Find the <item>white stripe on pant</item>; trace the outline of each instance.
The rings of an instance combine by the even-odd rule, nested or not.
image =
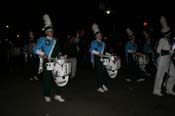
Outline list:
[[[71,78],[74,78],[76,76],[77,64],[77,59],[75,58],[68,58],[67,60],[70,64],[71,62]]]

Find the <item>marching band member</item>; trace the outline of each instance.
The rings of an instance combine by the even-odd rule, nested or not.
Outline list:
[[[91,42],[89,51],[91,55],[91,62],[93,65],[96,72],[96,77],[97,87],[98,87],[97,91],[103,93],[106,91],[108,91],[107,85],[108,83],[108,77],[109,79],[107,72],[107,71],[100,60],[103,56],[103,55],[105,48],[105,44],[102,40],[102,34],[99,29],[97,24],[94,23],[92,26],[92,30],[94,31],[94,35],[96,39]]]
[[[34,54],[32,51],[32,50],[36,43],[34,39],[34,35],[33,31],[29,31],[29,39],[28,43],[24,46],[25,62],[27,66],[27,70],[30,69],[32,69],[26,72],[28,72],[30,76],[30,80],[38,80],[38,67],[39,59],[38,55]]]
[[[145,41],[143,46],[143,50],[144,54],[148,56],[150,60],[151,60],[153,56],[153,52],[152,41],[150,36],[147,31],[143,31],[143,33]]]
[[[129,82],[136,80],[139,82],[142,81],[146,80],[145,79],[141,77],[141,78],[136,77],[137,74],[141,73],[141,71],[139,67],[139,66],[136,65],[136,63],[135,59],[136,55],[141,56],[142,54],[138,52],[137,51],[137,45],[135,41],[135,39],[136,39],[134,34],[133,33],[130,29],[131,28],[127,28],[126,31],[128,35],[129,41],[126,43],[125,48],[125,54],[126,60],[128,71],[128,78],[126,78],[126,81]]]
[[[46,67],[46,63],[47,63],[49,58],[54,58],[58,57],[58,56],[60,52],[60,44],[54,37],[54,30],[53,30],[51,21],[49,15],[45,14],[43,17],[43,19],[45,22],[45,28],[44,26],[46,37],[42,37],[38,39],[36,46],[33,49],[34,53],[38,54],[39,56],[43,58],[43,85],[45,100],[47,102],[51,102],[50,93],[51,95],[51,84],[52,84],[51,80],[53,79],[52,76],[52,72],[47,70]],[[61,89],[59,86],[54,86],[55,88],[55,100],[58,100],[60,102],[64,102],[65,100],[61,97],[60,93]]]
[[[146,67],[145,65],[145,70],[144,70],[146,74],[146,75],[151,76],[151,73],[154,68],[154,67],[153,63],[154,65],[152,58],[153,60],[153,48],[152,39],[150,35],[147,31],[144,30],[143,33],[144,37],[143,52],[145,55],[147,62]]]
[[[157,52],[159,55],[158,59],[157,60],[157,70],[154,85],[153,94],[159,96],[163,96],[162,92],[161,94],[161,89],[164,78],[165,73],[168,73],[169,76],[167,80],[165,86],[166,84],[166,93],[171,95],[175,95],[175,92],[173,91],[173,87],[175,84],[175,68],[171,60],[172,49],[171,49],[172,47],[170,43],[171,35],[170,29],[167,24],[164,16],[161,16],[160,21],[162,25],[163,29],[162,27],[161,31],[163,35],[163,36],[159,41],[157,48]]]

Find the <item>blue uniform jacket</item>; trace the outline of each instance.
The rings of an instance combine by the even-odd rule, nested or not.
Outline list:
[[[126,62],[128,62],[128,51],[131,51],[136,52],[137,50],[137,46],[133,43],[130,41],[128,41],[125,46],[125,50]]]
[[[56,40],[54,39],[50,39],[46,37],[42,37],[40,38],[39,38],[36,45],[33,49],[33,51],[35,54],[37,50],[42,50],[48,57],[49,59],[51,55],[53,50],[56,43]]]
[[[96,41],[98,40],[93,40],[90,45],[90,47],[89,51],[91,54],[91,62],[94,63],[94,56],[92,52],[94,50],[98,51],[99,53],[103,54],[105,47],[105,43],[101,41],[102,42]]]

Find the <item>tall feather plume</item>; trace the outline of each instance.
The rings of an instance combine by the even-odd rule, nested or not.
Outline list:
[[[97,24],[95,22],[92,26],[92,31],[93,29],[94,34],[98,32],[100,32],[100,31]]]
[[[160,22],[162,26],[161,32],[168,32],[170,29],[166,21],[166,18],[163,16],[160,17]]]
[[[50,18],[48,14],[44,14],[43,16],[44,24],[45,24],[44,28],[49,27],[47,26],[52,26],[52,23]]]
[[[133,35],[133,33],[129,27],[127,29],[126,27],[126,32],[128,35],[129,36]]]

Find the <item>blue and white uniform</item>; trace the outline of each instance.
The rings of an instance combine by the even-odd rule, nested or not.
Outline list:
[[[47,36],[48,37],[43,37],[39,38],[39,39],[36,45],[33,49],[34,53],[35,53],[41,56],[45,54],[46,56],[47,54],[48,58],[51,58],[51,55],[56,44],[56,40]]]
[[[132,57],[133,59],[133,53],[136,53],[137,49],[137,48],[136,44],[130,41],[128,41],[125,46],[125,52],[126,60],[127,64],[128,62],[129,57]],[[130,54],[132,56],[129,56]]]
[[[59,49],[60,47],[59,42],[58,42],[53,38],[46,36],[48,37],[43,37],[39,38],[36,45],[33,49],[33,51],[34,53],[39,55],[40,56],[47,55],[49,59],[50,58],[55,58],[59,55],[60,49]],[[52,71],[48,71],[46,68],[46,64],[48,61],[49,60],[45,59],[43,61],[43,88],[44,92],[43,93],[47,102],[50,102],[50,98],[52,83],[51,85],[52,75]],[[61,87],[57,86],[55,88],[55,92],[56,96],[59,96],[59,99],[58,100],[63,102],[64,100],[60,98],[60,95]]]
[[[90,45],[90,47],[89,51],[91,54],[91,63],[94,63],[94,53],[95,55],[102,54],[104,53],[105,46],[105,43],[101,41],[97,40],[93,40]]]
[[[105,43],[102,41],[97,39],[95,40],[94,40],[91,42],[89,51],[91,55],[91,63],[93,64],[95,72],[96,72],[96,75],[97,89],[98,87],[97,91],[102,92],[104,92],[108,90],[106,86],[108,86],[109,82],[109,79],[108,74],[106,69],[103,65],[103,64],[100,60],[101,56],[100,58],[100,54],[103,54],[105,49]]]

